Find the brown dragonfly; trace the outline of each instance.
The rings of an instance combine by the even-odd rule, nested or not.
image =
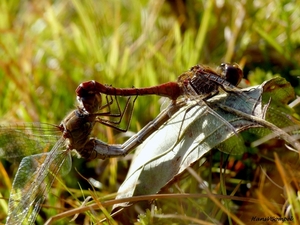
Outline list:
[[[23,158],[21,162],[13,182],[12,189],[10,194],[8,214],[6,224],[33,224],[37,216],[46,194],[49,190],[56,176],[63,167],[67,172],[70,168],[71,158],[71,151],[75,150],[83,157],[87,159],[99,158],[104,159],[108,155],[102,155],[94,152],[98,141],[90,136],[93,128],[97,122],[106,124],[119,130],[118,121],[102,119],[101,116],[110,117],[117,117],[121,120],[124,114],[129,111],[129,116],[131,119],[132,111],[129,106],[131,96],[127,100],[124,110],[122,112],[118,103],[119,112],[115,114],[110,112],[110,107],[113,101],[111,96],[106,96],[106,104],[102,105],[101,94],[97,93],[85,99],[85,105],[88,109],[88,112],[81,104],[67,116],[58,126],[49,124],[35,123],[0,125],[0,157],[5,158],[12,161],[17,158],[39,151],[43,153],[28,156]],[[132,104],[133,109],[136,98],[134,98]],[[102,147],[104,143],[100,141]],[[106,145],[109,151],[109,145]],[[44,152],[50,149],[52,149],[48,152]]]

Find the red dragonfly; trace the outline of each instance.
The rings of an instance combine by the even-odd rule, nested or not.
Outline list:
[[[261,101],[261,95],[259,99],[254,99],[247,95],[241,90],[236,87],[241,81],[243,77],[243,72],[237,64],[222,63],[217,69],[216,71],[208,67],[201,65],[197,65],[193,67],[188,71],[179,76],[177,82],[168,82],[157,86],[141,88],[118,88],[107,86],[93,80],[81,83],[76,90],[78,102],[79,100],[85,108],[84,102],[87,95],[98,93],[115,96],[128,96],[151,95],[157,95],[170,98],[173,105],[176,105],[180,96],[186,99],[195,100],[199,104],[205,104],[205,100],[219,93],[222,88],[225,92],[234,94],[238,98],[252,104],[244,104],[238,107],[246,108],[247,114],[252,115],[257,115],[256,118],[241,113],[233,109],[232,113],[236,113],[248,120],[255,120],[258,124],[262,124],[272,129],[278,136],[282,136],[283,134],[279,128],[265,121],[266,113],[271,114],[273,119],[278,117],[277,115],[284,114],[273,107],[270,107],[269,103],[262,106]],[[232,131],[236,133],[235,128],[227,121],[211,109],[207,107],[210,114],[212,114],[221,121]],[[158,126],[154,126],[151,122],[144,127],[148,134],[146,136],[143,132],[143,138],[146,138],[156,130]],[[291,123],[289,118],[286,119],[286,125]],[[294,144],[295,149],[299,149],[298,144]],[[231,111],[228,107],[224,110]],[[180,107],[175,108],[179,110]],[[149,126],[148,131],[146,128]],[[284,134],[287,138],[288,135]],[[173,106],[173,112],[175,109]],[[163,118],[167,120],[167,117]],[[255,106],[260,105],[260,107]]]
[[[219,92],[218,91],[219,87],[227,86],[233,88],[239,84],[243,77],[243,73],[238,64],[223,63],[218,67],[217,71],[215,71],[209,67],[198,65],[193,67],[188,71],[179,76],[177,82],[168,82],[157,86],[140,88],[118,88],[107,86],[93,80],[81,83],[76,90],[78,100],[84,103],[86,96],[98,93],[115,96],[129,96],[152,95],[157,95],[170,98],[170,99],[175,100],[182,95],[190,95],[211,96]]]
[[[157,86],[140,88],[117,88],[110,86],[104,85],[94,80],[81,83],[76,89],[77,99],[82,104],[84,108],[88,108],[85,103],[88,96],[98,93],[115,96],[128,96],[151,95],[156,95],[169,98],[172,100],[172,104],[176,104],[176,100],[181,96],[194,100],[202,100],[207,99],[217,94],[221,88],[228,92],[234,92],[242,94],[242,92],[238,89],[236,87],[241,81],[243,77],[243,73],[240,67],[236,64],[222,63],[217,69],[216,71],[207,66],[199,65],[193,67],[188,71],[179,76],[177,82],[168,82]],[[221,120],[234,131],[234,128],[227,121],[211,110],[211,113]],[[143,136],[146,138],[157,129],[150,123],[145,128],[149,125],[154,128],[148,130],[149,135]],[[179,107],[172,107],[175,108],[179,111]],[[244,95],[247,99],[248,96]],[[167,117],[165,117],[166,121]]]

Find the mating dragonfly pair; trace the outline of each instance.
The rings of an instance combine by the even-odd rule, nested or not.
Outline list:
[[[216,71],[208,67],[197,65],[181,75],[176,82],[169,82],[157,86],[144,88],[117,88],[103,85],[95,81],[90,81],[80,84],[76,90],[78,107],[67,116],[59,126],[44,124],[39,124],[28,126],[0,126],[0,157],[9,158],[17,156],[17,150],[21,148],[25,153],[27,149],[44,149],[49,148],[49,143],[55,143],[49,152],[28,156],[22,159],[17,173],[14,180],[10,196],[7,224],[21,224],[25,222],[33,224],[48,191],[58,173],[70,158],[71,151],[76,150],[83,158],[90,159],[124,156],[140,144],[153,133],[191,99],[202,103],[207,99],[217,94],[220,89],[244,97],[248,101],[252,101],[240,89],[236,88],[243,76],[242,70],[235,64],[221,64]],[[172,101],[170,105],[160,113],[157,117],[124,143],[110,145],[90,136],[94,126],[98,123],[121,130],[118,126],[123,118],[124,114],[128,112],[131,118],[136,98],[141,95],[157,95],[170,98]],[[128,96],[124,110],[121,111],[117,96]],[[111,112],[111,105],[115,102],[120,112],[116,114]],[[54,136],[47,133],[50,128],[58,131],[61,135]],[[118,121],[103,119],[109,117],[119,118]],[[106,102],[102,105],[102,95],[106,95]],[[129,103],[133,96],[133,104],[130,109]],[[225,119],[224,124],[231,125]],[[126,131],[129,126],[128,122],[126,129],[121,131]],[[211,110],[211,114],[217,114]]]

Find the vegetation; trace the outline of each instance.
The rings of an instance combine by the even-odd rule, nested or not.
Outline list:
[[[143,87],[156,85],[168,81],[175,81],[180,74],[196,64],[205,64],[215,67],[222,62],[237,62],[244,70],[244,75],[251,85],[259,84],[277,74],[289,80],[299,95],[300,55],[299,49],[300,37],[300,14],[299,1],[216,1],[162,1],[158,0],[148,1],[124,1],[68,0],[64,1],[36,0],[31,1],[1,0],[0,5],[0,97],[0,122],[35,121],[58,124],[70,110],[74,109],[76,104],[75,88],[82,82],[93,79],[117,87]],[[283,217],[284,198],[293,206],[292,214],[296,225],[300,218],[295,218],[296,212],[300,213],[299,193],[292,191],[291,183],[299,190],[297,174],[290,175],[293,181],[285,179],[286,175],[300,169],[285,166],[291,160],[282,141],[272,140],[254,149],[249,147],[247,155],[243,155],[243,166],[251,179],[248,183],[255,181],[257,185],[255,189],[245,186],[239,196],[256,198],[264,214],[253,212],[252,216],[263,217]],[[71,208],[78,208],[87,196],[91,195],[96,199],[104,200],[113,199],[129,168],[130,156],[123,159],[96,160],[88,162],[82,159],[74,159],[71,173],[61,178],[61,182],[56,181],[38,219],[38,223],[42,224],[50,217]],[[237,219],[243,211],[249,211],[249,203],[241,198],[238,205],[234,197],[222,201],[225,207],[221,208],[210,198],[189,198],[160,200],[142,214],[132,209],[130,216],[139,224],[186,224],[195,223],[204,224],[204,220],[211,223],[228,221],[229,224],[249,222]],[[224,190],[224,182],[219,175],[220,183],[212,184],[212,176],[226,158],[215,150],[210,160],[201,167],[194,165],[198,175],[193,177],[186,173],[167,191],[172,192],[199,193],[198,177],[207,178],[211,190],[230,196],[236,193],[244,179],[232,177],[232,190]],[[137,98],[131,123],[130,131],[136,132],[159,113],[161,105],[157,96]],[[5,221],[9,192],[13,178],[18,165],[1,160],[0,169],[0,194],[0,222]],[[111,224],[117,223],[109,215],[112,205],[98,204],[100,211],[88,211],[77,218],[75,224],[94,222],[107,217]],[[124,137],[101,125],[94,134],[100,139],[110,143],[123,143]],[[91,191],[92,187],[89,182],[81,177],[79,173],[88,178],[92,177],[102,186],[97,190]],[[267,162],[264,166],[275,173],[269,178],[257,165],[262,163],[261,158]],[[279,198],[280,205],[273,204],[275,196],[282,196],[284,185],[286,197]],[[58,221],[64,225],[72,217],[68,217]],[[272,190],[274,196],[267,195],[268,190]],[[229,162],[236,162],[234,158],[229,157]],[[279,185],[276,190],[274,182]],[[207,217],[203,217],[204,211]]]

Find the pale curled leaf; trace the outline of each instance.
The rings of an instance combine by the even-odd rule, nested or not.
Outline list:
[[[281,78],[276,78],[272,80],[265,82],[261,85],[243,90],[242,95],[231,93],[216,96],[207,101],[207,105],[203,103],[198,104],[194,101],[190,101],[187,106],[182,108],[165,124],[156,132],[147,139],[138,149],[126,179],[119,189],[117,199],[121,198],[156,193],[176,176],[182,172],[189,166],[200,159],[204,154],[217,147],[220,150],[232,154],[242,154],[245,148],[243,140],[238,133],[253,127],[262,127],[263,125],[258,123],[254,120],[244,118],[234,113],[223,110],[218,106],[223,105],[253,116],[263,120],[265,116],[265,111],[271,109],[269,105],[263,105],[261,100],[265,90],[264,87],[277,87],[275,88],[267,88],[270,92],[283,93],[291,92],[290,94],[282,95],[285,98],[294,94],[290,90],[278,92],[277,88],[281,88],[277,83],[284,84],[284,88],[289,87],[288,83]],[[283,116],[280,112],[278,113],[274,112],[274,118]],[[115,205],[114,208],[127,206],[128,204]],[[276,119],[280,128],[282,119]],[[282,97],[278,96],[278,100],[283,102]],[[227,125],[224,120],[231,124],[231,126]],[[218,116],[212,113],[212,110],[216,112]],[[290,124],[293,121],[289,120]]]

